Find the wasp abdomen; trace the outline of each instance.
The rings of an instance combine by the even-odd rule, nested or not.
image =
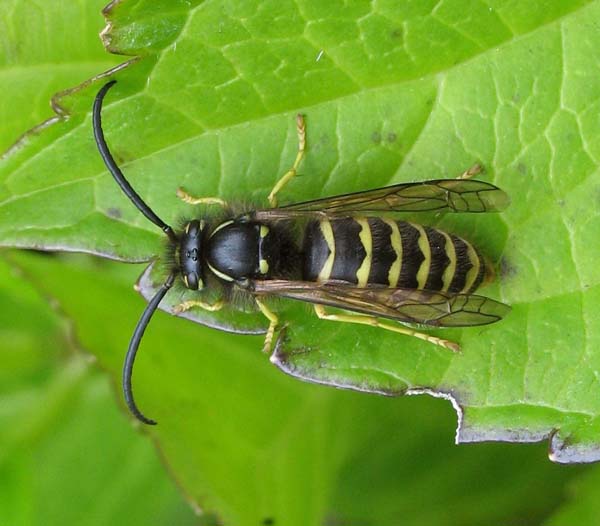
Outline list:
[[[364,287],[370,284],[380,284],[395,288],[422,289],[453,293],[474,291],[482,282],[486,273],[486,266],[482,257],[471,244],[460,238],[437,229],[407,222],[375,217],[349,217],[337,219],[324,219],[312,221],[306,226],[303,247],[304,260],[303,278],[308,281],[342,280]]]

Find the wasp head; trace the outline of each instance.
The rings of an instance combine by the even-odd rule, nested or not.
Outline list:
[[[188,289],[195,290],[200,290],[204,288],[202,257],[202,242],[204,225],[204,221],[192,220],[185,224],[184,228],[179,241],[179,261],[182,277],[185,285]]]

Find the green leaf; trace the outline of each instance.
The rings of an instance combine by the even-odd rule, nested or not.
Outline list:
[[[81,3],[75,3],[68,0],[58,0],[38,6],[22,0],[3,0],[0,15],[0,83],[2,87],[2,97],[0,101],[0,112],[2,119],[0,130],[0,153],[12,145],[26,129],[36,126],[38,132],[65,116],[58,100],[54,100],[51,107],[49,100],[57,91],[84,81],[98,72],[117,65],[121,61],[116,57],[106,54],[97,35],[102,27],[102,20],[99,14],[105,0],[91,0]]]
[[[461,343],[463,354],[455,356],[424,343],[380,331],[319,321],[297,306],[283,304],[279,316],[289,324],[285,349],[273,359],[286,371],[309,380],[374,392],[436,392],[454,400],[461,408],[458,441],[489,440],[532,441],[550,437],[551,457],[558,462],[598,460],[600,408],[596,390],[600,328],[595,316],[600,300],[595,246],[600,232],[597,203],[600,124],[595,54],[600,38],[595,22],[600,14],[600,1],[525,4],[501,2],[475,6],[456,0],[443,3],[355,3],[349,8],[316,2],[172,3],[165,14],[150,1],[115,3],[109,14],[110,28],[104,36],[114,50],[149,53],[146,58],[116,74],[119,82],[108,97],[104,120],[108,141],[135,188],[167,223],[192,211],[174,195],[180,184],[194,194],[264,203],[269,189],[292,162],[296,147],[293,114],[306,114],[310,147],[299,178],[287,187],[284,198],[292,201],[418,179],[453,177],[479,160],[486,166],[488,177],[512,196],[512,206],[502,215],[444,217],[438,224],[471,240],[502,267],[498,283],[484,292],[514,306],[512,314],[495,326],[443,332],[443,336]],[[69,121],[52,126],[6,159],[0,169],[0,241],[1,245],[84,251],[129,261],[147,260],[160,252],[160,234],[129,203],[102,167],[91,138],[89,108],[99,81],[61,99],[74,114]]]
[[[543,524],[549,526],[565,526],[573,524],[594,524],[600,510],[600,506],[598,498],[598,490],[600,478],[600,470],[593,469],[569,485],[568,489],[569,499]]]
[[[3,343],[0,352],[0,372],[2,404],[0,421],[0,522],[14,526],[41,524],[47,525],[119,523],[125,515],[129,524],[194,524],[195,517],[165,473],[152,445],[133,431],[121,413],[115,408],[113,391],[105,374],[99,372],[87,358],[73,353],[76,343],[66,322],[51,310],[47,302],[15,267],[0,258],[0,338]],[[39,258],[41,272],[49,258]],[[62,286],[66,291],[70,286],[63,282]]]

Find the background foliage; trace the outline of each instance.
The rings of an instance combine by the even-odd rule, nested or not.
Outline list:
[[[301,308],[279,306],[292,323],[282,366],[297,375],[369,389],[432,388],[452,395],[466,408],[460,439],[534,440],[552,435],[552,455],[560,461],[596,459],[598,449],[597,340],[598,273],[593,265],[598,228],[598,130],[598,83],[593,51],[600,42],[598,2],[478,3],[457,1],[356,3],[342,8],[315,2],[121,2],[112,7],[105,43],[111,50],[146,58],[116,73],[119,83],[109,97],[105,119],[109,141],[137,189],[167,222],[189,211],[173,194],[180,183],[198,194],[261,200],[291,161],[296,146],[292,115],[300,110],[308,116],[310,149],[300,177],[286,195],[292,200],[371,187],[413,179],[453,176],[480,159],[487,166],[488,176],[512,196],[512,208],[500,217],[429,218],[475,241],[502,266],[501,283],[488,292],[514,306],[511,316],[494,328],[443,333],[461,342],[464,354],[455,357],[422,344],[387,335],[319,322]],[[118,379],[123,350],[144,303],[129,290],[141,268],[77,258],[51,257],[11,252],[4,254],[2,298],[4,432],[0,503],[9,523],[75,523],[94,497],[97,523],[126,514],[141,521],[241,524],[320,524],[326,519],[350,524],[406,524],[507,522],[560,524],[589,523],[596,510],[596,469],[560,468],[544,460],[544,445],[451,445],[455,418],[448,402],[422,397],[388,399],[304,384],[281,374],[258,351],[261,338],[226,335],[166,316],[157,316],[144,343],[135,379],[140,404],[161,423],[151,434],[170,472],[189,499],[207,511],[197,520],[183,505],[143,436],[133,436],[125,418],[116,412],[104,376],[79,350],[90,352],[113,378]],[[143,261],[160,252],[160,235],[127,202],[102,167],[91,138],[89,108],[100,82],[54,99],[72,114],[40,129],[5,156],[0,169],[0,242],[5,246],[83,251],[129,261]],[[55,90],[72,86],[120,62],[104,52],[94,36],[103,23],[94,4],[33,8],[24,2],[3,0],[0,24],[4,60],[0,73],[12,91],[2,104],[2,144],[7,148],[20,132],[53,114],[43,104]],[[543,483],[544,492],[527,491]]]

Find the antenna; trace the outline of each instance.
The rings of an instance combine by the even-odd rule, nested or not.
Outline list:
[[[131,412],[137,419],[146,424],[155,426],[157,422],[144,416],[137,407],[133,395],[131,378],[135,359],[139,345],[146,328],[150,321],[160,302],[173,284],[175,277],[175,273],[171,273],[165,282],[148,304],[137,324],[130,342],[124,363],[122,381],[123,391],[126,403]]]
[[[155,213],[133,189],[116,163],[105,140],[102,128],[101,114],[103,101],[107,91],[117,82],[113,80],[104,85],[97,94],[94,101],[92,115],[94,136],[100,154],[106,166],[121,189],[146,218],[163,230],[172,242],[177,243],[178,239],[172,228],[159,218]],[[133,367],[138,348],[146,328],[164,296],[174,283],[176,271],[172,271],[156,294],[147,305],[137,324],[129,344],[123,367],[122,386],[126,404],[133,415],[142,422],[149,425],[155,425],[156,421],[146,418],[137,407],[133,396],[132,383],[132,377]]]
[[[105,140],[102,128],[101,111],[104,98],[109,89],[117,82],[113,80],[103,86],[97,94],[94,102],[92,115],[93,119],[93,128],[95,140],[100,154],[106,166],[121,189],[144,216],[160,228],[173,242],[178,240],[172,228],[159,218],[156,214],[144,201],[131,186],[116,163],[111,153]]]

